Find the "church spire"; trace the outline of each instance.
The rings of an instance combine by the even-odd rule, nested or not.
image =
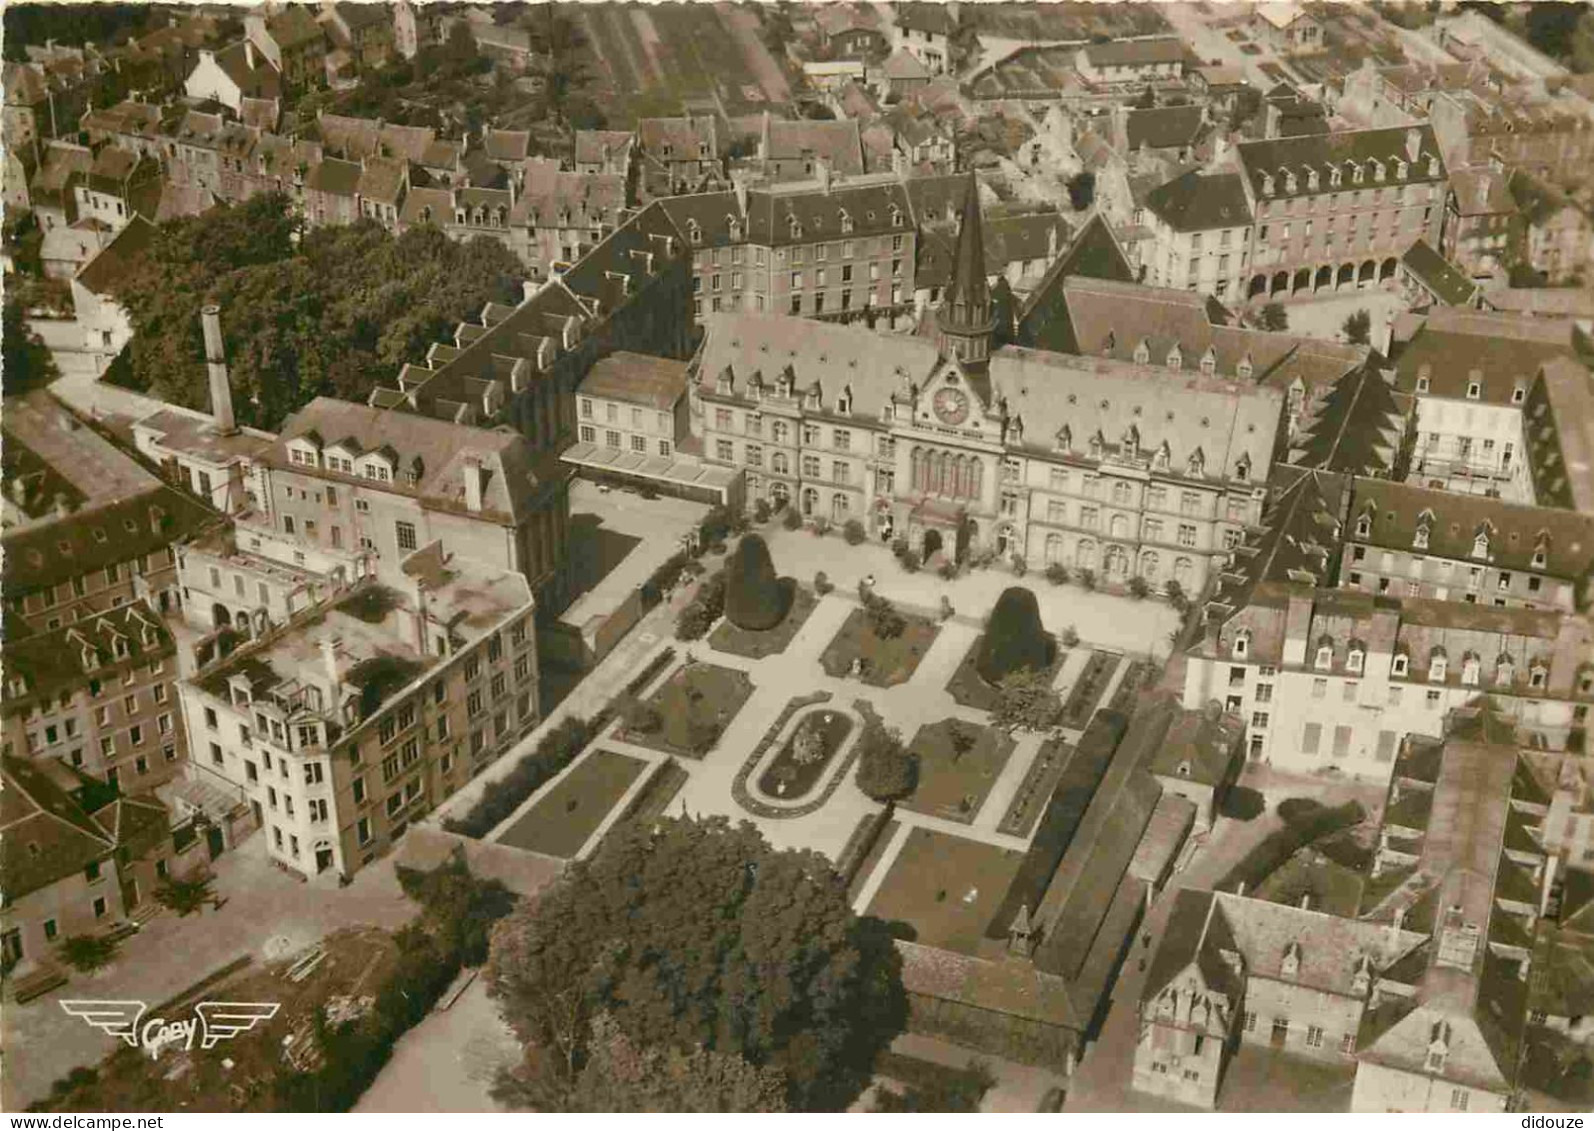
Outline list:
[[[989,358],[991,337],[995,322],[992,299],[986,275],[981,214],[977,184],[972,172],[969,176],[958,230],[952,277],[937,315],[938,341],[943,354],[956,357],[967,367],[984,366]]]

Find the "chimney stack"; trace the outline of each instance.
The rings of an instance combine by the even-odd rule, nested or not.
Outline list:
[[[342,683],[342,673],[337,653],[337,649],[341,642],[340,637],[334,636],[321,640],[320,646],[325,672],[335,700]]]
[[[1409,162],[1416,163],[1421,153],[1421,130],[1416,127],[1411,127],[1406,130],[1405,145],[1405,151]]]
[[[255,52],[255,48],[251,40],[246,37],[244,43],[246,54],[246,63],[249,70],[252,71],[257,67]]]
[[[218,432],[224,435],[234,434],[237,430],[234,415],[218,305],[208,304],[202,308],[202,322],[206,352],[212,413]]]
[[[463,461],[465,506],[472,513],[480,513],[483,508],[483,485],[484,471],[480,457],[474,454],[467,454]]]
[[[1268,139],[1273,139],[1279,136],[1282,112],[1278,104],[1273,101],[1269,101],[1266,108],[1264,137]]]

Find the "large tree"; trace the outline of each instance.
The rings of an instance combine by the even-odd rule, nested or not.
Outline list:
[[[1034,591],[1020,586],[1011,586],[1001,594],[988,620],[975,662],[976,671],[989,683],[998,684],[1010,673],[1023,669],[1043,670],[1050,666],[1054,653],[1054,640],[1044,631]]]
[[[744,629],[757,631],[773,628],[785,618],[790,602],[790,587],[782,585],[776,574],[767,545],[760,534],[748,534],[741,539],[726,568],[725,615],[732,623]]]
[[[477,316],[487,301],[513,302],[518,296],[519,263],[504,245],[484,238],[458,244],[428,224],[395,238],[371,223],[309,231],[295,244],[296,223],[284,196],[273,194],[163,225],[147,250],[136,258],[114,287],[135,328],[124,380],[170,401],[205,410],[208,400],[199,309],[207,300],[220,303],[237,413],[242,422],[270,428],[320,394],[364,401],[375,386],[392,383],[404,362],[420,358],[430,342],[447,337],[457,322]]]
[[[842,1110],[867,1084],[875,1055],[899,1032],[906,1017],[899,959],[882,923],[852,914],[844,882],[818,852],[772,849],[751,824],[676,818],[624,826],[594,859],[575,864],[531,906],[519,909],[496,930],[488,970],[489,991],[528,1048],[528,1069],[541,1093],[568,1105],[593,1057],[592,1024],[605,1012],[634,1048],[668,1055],[702,1049],[783,1073],[787,1105],[799,1110]]]
[[[11,395],[46,386],[55,380],[60,374],[53,357],[40,338],[28,325],[20,301],[13,297],[3,305],[3,356],[0,360],[0,370],[6,395]]]

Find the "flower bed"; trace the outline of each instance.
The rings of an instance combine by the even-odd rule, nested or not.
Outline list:
[[[879,637],[872,628],[868,612],[861,607],[852,611],[820,657],[820,663],[828,675],[839,678],[850,675],[855,661],[859,661],[859,677],[864,683],[878,687],[893,687],[909,681],[939,632],[938,626],[926,618],[910,614],[903,614],[901,632],[887,639]]]
[[[770,761],[758,780],[758,789],[767,796],[800,798],[813,788],[853,727],[851,718],[836,710],[813,710],[802,718],[776,757]]]

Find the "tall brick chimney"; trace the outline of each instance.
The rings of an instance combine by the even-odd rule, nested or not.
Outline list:
[[[237,433],[232,401],[218,306],[214,304],[208,304],[202,308],[202,323],[206,352],[212,413],[218,431],[225,436]]]

